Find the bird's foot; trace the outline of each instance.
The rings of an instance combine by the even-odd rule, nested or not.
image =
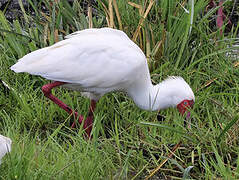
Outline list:
[[[84,121],[84,117],[81,115],[80,115],[78,120],[79,124],[85,123],[83,125],[83,129],[84,129],[86,134],[87,134],[86,138],[91,139],[91,137],[92,139],[91,134],[93,123],[93,116],[88,116]],[[71,126],[71,128],[75,128],[76,127],[76,123],[74,121]]]
[[[89,116],[85,119],[84,124],[83,126],[88,137],[90,140],[92,138],[91,133],[93,125],[93,116]]]
[[[79,117],[78,123],[79,122],[80,125],[84,120],[84,118],[81,114]],[[74,121],[71,126],[71,128],[76,128],[76,122]],[[77,115],[77,117],[78,117],[78,116]]]

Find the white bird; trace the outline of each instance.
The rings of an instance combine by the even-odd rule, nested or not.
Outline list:
[[[97,101],[105,94],[112,91],[122,91],[128,94],[139,108],[152,111],[164,109],[171,106],[178,107],[179,111],[183,114],[188,108],[192,106],[195,100],[194,94],[192,90],[182,77],[170,77],[157,85],[153,85],[151,81],[149,70],[146,58],[141,49],[122,31],[109,28],[101,28],[99,29],[87,29],[68,35],[65,40],[58,42],[51,46],[40,49],[30,53],[21,58],[11,69],[16,72],[26,72],[35,75],[39,75],[54,82],[43,86],[42,89],[45,96],[49,98],[70,114],[74,114],[77,118],[79,113],[75,112],[61,101],[51,94],[51,89],[58,86],[62,86],[74,90],[80,91],[91,99],[91,105],[89,111],[89,115],[84,122],[84,127],[89,137],[93,121],[93,114]],[[79,115],[79,122],[82,123],[84,117]]]
[[[7,153],[11,151],[11,146],[12,142],[10,138],[0,135],[0,163],[1,165],[1,160],[5,155]]]

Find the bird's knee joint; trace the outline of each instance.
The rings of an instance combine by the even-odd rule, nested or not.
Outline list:
[[[51,93],[51,89],[47,83],[46,85],[42,86],[42,90],[45,96],[49,95]]]

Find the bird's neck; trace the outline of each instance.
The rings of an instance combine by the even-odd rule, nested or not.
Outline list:
[[[128,94],[133,100],[138,107],[145,110],[149,110],[153,111],[167,108],[171,106],[175,106],[176,105],[173,100],[174,94],[175,96],[177,92],[173,92],[168,89],[167,86],[162,85],[161,83],[156,85],[153,85],[151,82],[146,85],[145,84],[138,87],[135,87],[128,91]]]

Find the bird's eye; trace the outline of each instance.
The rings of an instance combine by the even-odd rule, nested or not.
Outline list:
[[[185,100],[184,105],[187,105],[189,103],[186,101]]]

